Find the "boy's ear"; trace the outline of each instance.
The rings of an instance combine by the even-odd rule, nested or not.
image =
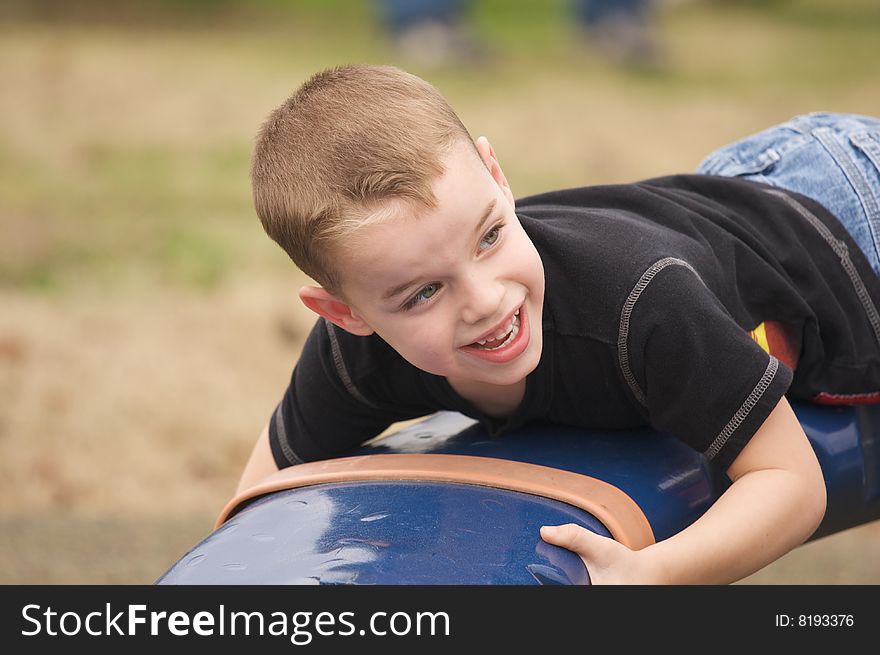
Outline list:
[[[367,323],[354,312],[351,306],[330,293],[321,287],[315,286],[303,286],[298,293],[302,302],[311,310],[341,328],[357,336],[367,336],[375,332]]]
[[[479,154],[493,178],[500,188],[513,208],[515,205],[514,198],[509,184],[504,174],[499,162],[496,153],[488,140],[485,136],[481,136],[476,140],[475,145]]]

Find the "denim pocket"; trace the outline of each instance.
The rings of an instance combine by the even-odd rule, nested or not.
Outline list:
[[[780,154],[776,148],[770,147],[746,160],[741,160],[731,153],[725,150],[721,150],[713,153],[703,161],[697,169],[697,173],[727,177],[752,177],[757,176],[758,181],[764,181],[762,176],[770,172],[782,158]]]
[[[781,160],[781,156],[776,148],[770,147],[760,153],[752,159],[738,164],[734,163],[727,169],[726,175],[737,177],[767,173]]]
[[[731,177],[761,175],[769,172],[788,154],[809,142],[809,137],[785,125],[781,125],[728,145],[713,152],[702,161],[697,170],[698,173]]]

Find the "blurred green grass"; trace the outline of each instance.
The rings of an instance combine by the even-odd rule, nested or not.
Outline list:
[[[288,89],[317,68],[346,61],[394,61],[369,2],[238,2],[166,1],[159,3],[11,3],[0,16],[8,88],[20,88],[4,101],[7,119],[0,127],[0,225],[3,247],[0,287],[56,292],[80,284],[114,285],[133,279],[211,289],[233,271],[255,264],[264,245],[251,211],[247,174],[251,140],[262,117],[282,96],[265,93],[285,80]],[[880,8],[871,0],[793,0],[762,3],[706,2],[674,3],[658,19],[670,63],[660,70],[621,70],[608,66],[577,39],[563,0],[536,2],[475,1],[471,19],[492,56],[487,62],[422,71],[451,98],[469,124],[499,140],[519,194],[586,182],[589,175],[607,181],[686,169],[697,162],[679,158],[671,125],[686,112],[705,107],[697,138],[710,147],[739,134],[712,120],[712,111],[741,111],[756,127],[801,109],[828,108],[869,111],[878,105],[876,53]],[[616,142],[599,146],[619,149],[607,168],[572,149],[590,150],[595,132],[615,132]],[[668,153],[666,168],[622,158],[658,159],[649,148]],[[157,102],[167,117],[168,134],[149,114]],[[263,103],[251,92],[264,81]],[[592,109],[604,125],[589,124]]]
[[[430,66],[394,51],[367,0],[252,1],[170,0],[117,3],[8,0],[0,6],[0,89],[0,141],[0,475],[3,493],[0,532],[13,536],[0,542],[0,582],[147,582],[154,579],[203,534],[232,490],[251,444],[289,375],[306,324],[289,312],[300,277],[281,251],[266,238],[252,209],[248,176],[251,142],[264,116],[316,69],[353,61],[397,64],[431,81],[448,97],[472,133],[489,135],[517,195],[582,184],[617,182],[693,169],[707,151],[798,113],[820,110],[879,113],[877,46],[880,41],[880,4],[873,0],[684,0],[662,3],[657,18],[664,63],[654,68],[621,68],[606,61],[573,29],[565,0],[475,0],[470,19],[489,56],[482,61]],[[877,524],[801,547],[751,581],[880,582],[876,561]]]

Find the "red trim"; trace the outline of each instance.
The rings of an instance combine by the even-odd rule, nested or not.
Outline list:
[[[832,394],[825,392],[821,392],[812,399],[812,402],[824,405],[861,405],[876,404],[880,403],[880,392],[853,394]]]

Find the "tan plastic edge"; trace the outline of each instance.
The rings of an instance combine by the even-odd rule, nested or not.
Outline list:
[[[219,527],[241,509],[247,501],[272,492],[327,483],[374,480],[407,480],[438,481],[476,485],[522,492],[561,501],[589,512],[607,528],[615,540],[636,551],[656,542],[647,518],[635,502],[623,491],[605,482],[589,476],[534,464],[486,457],[440,454],[376,454],[306,463],[283,469],[237,495],[227,503],[217,520],[215,527]]]

